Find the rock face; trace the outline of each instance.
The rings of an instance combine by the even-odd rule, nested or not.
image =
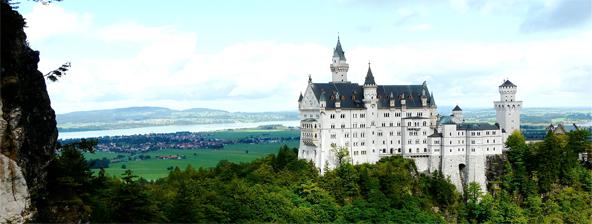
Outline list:
[[[0,193],[0,223],[10,220],[19,221],[25,220],[33,214],[38,203],[42,203],[44,190],[46,185],[47,168],[55,149],[57,137],[55,114],[50,105],[50,100],[46,89],[45,80],[42,73],[37,70],[37,64],[39,60],[39,52],[33,50],[28,46],[23,28],[25,24],[23,17],[2,0],[1,2],[1,65],[0,88]]]

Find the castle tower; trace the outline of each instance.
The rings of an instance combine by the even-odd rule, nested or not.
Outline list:
[[[371,138],[374,138],[374,133],[375,135],[377,129],[378,105],[377,87],[370,67],[370,63],[368,63],[368,69],[367,73],[363,87],[363,100],[366,110],[366,120],[369,125],[370,132],[368,133]],[[371,141],[367,143],[368,158],[367,156],[368,162],[373,163],[379,161],[379,152],[377,149],[375,141]]]
[[[457,104],[452,111],[452,121],[455,123],[459,124],[464,122],[464,118],[462,110]]]
[[[346,63],[346,59],[340,41],[339,37],[338,35],[338,39],[336,47],[335,47],[331,65],[330,66],[332,74],[332,82],[337,83],[341,83],[348,82],[347,79],[347,74],[349,67],[350,66]]]
[[[508,136],[515,131],[520,131],[520,112],[522,105],[522,101],[516,101],[515,97],[517,90],[517,86],[508,80],[505,80],[503,84],[499,86],[500,101],[494,101],[494,105],[496,110],[496,120],[502,129],[506,132]]]

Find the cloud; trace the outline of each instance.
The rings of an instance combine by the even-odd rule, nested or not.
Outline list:
[[[427,31],[431,29],[433,27],[429,24],[423,23],[425,24],[421,24],[415,25],[410,27],[409,30],[414,32],[421,31]]]
[[[588,0],[565,0],[561,1],[551,1],[546,4],[532,7],[525,21],[521,24],[520,29],[523,32],[535,32],[549,30],[562,29],[581,25],[589,22],[592,17],[592,1]]]
[[[313,82],[328,82],[331,78],[329,66],[333,46],[307,42],[286,42],[262,39],[237,42],[213,51],[204,51],[204,46],[211,44],[199,38],[207,34],[172,26],[149,26],[131,20],[97,27],[88,18],[85,27],[76,22],[63,32],[70,32],[69,37],[88,44],[69,50],[73,65],[69,74],[57,82],[48,84],[52,105],[58,113],[80,110],[135,106],[163,106],[178,109],[205,107],[237,111],[297,110],[297,94],[305,90],[308,74],[312,74]],[[372,60],[372,68],[378,84],[419,84],[426,80],[439,105],[452,105],[459,103],[468,107],[490,107],[493,100],[497,99],[497,87],[504,78],[509,78],[519,86],[518,98],[524,100],[526,106],[582,106],[590,94],[592,59],[592,32],[587,31],[560,38],[533,41],[497,42],[412,41],[401,44],[393,42],[374,47],[344,43],[347,58],[350,65],[349,81],[362,83],[366,72],[368,59]],[[420,20],[425,11],[416,9],[398,11],[399,18],[408,18],[401,27],[418,31],[431,29],[431,25]],[[32,42],[37,43],[61,33],[37,27],[45,23],[30,23]],[[39,68],[51,68],[63,62],[58,59],[47,57],[44,53]],[[81,21],[89,14],[71,13],[59,8],[52,9],[68,19],[76,18]],[[494,8],[498,6],[481,6],[468,4],[468,7]],[[35,20],[36,15],[32,12],[28,21]],[[82,29],[86,32],[75,32]]]
[[[379,48],[356,48],[349,51],[350,69],[350,79],[355,82],[362,82],[366,68],[363,63],[367,58],[372,58],[372,68],[377,84],[419,84],[426,79],[431,91],[433,91],[439,105],[453,105],[459,102],[470,107],[490,107],[492,101],[498,98],[497,87],[506,77],[519,86],[518,96],[528,107],[539,106],[590,106],[581,100],[586,99],[592,92],[588,86],[592,86],[591,73],[592,62],[588,60],[592,55],[592,31],[559,39],[522,42],[479,43],[447,42],[424,42]]]
[[[84,14],[68,12],[55,4],[48,4],[37,3],[33,7],[30,13],[25,14],[27,25],[25,29],[29,41],[36,42],[56,36],[65,35],[69,35],[73,33],[77,33],[84,32],[91,22],[93,17],[89,14]]]

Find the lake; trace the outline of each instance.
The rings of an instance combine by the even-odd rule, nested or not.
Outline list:
[[[154,126],[137,128],[105,130],[89,131],[67,132],[59,132],[58,138],[62,139],[81,138],[87,138],[107,136],[116,136],[140,134],[161,133],[171,133],[187,131],[190,132],[204,132],[230,129],[253,128],[264,125],[282,125],[288,127],[300,127],[300,120],[291,120],[289,121],[270,121],[264,122],[242,123],[207,124],[189,125]]]

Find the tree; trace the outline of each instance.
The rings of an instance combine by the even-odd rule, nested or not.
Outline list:
[[[333,144],[331,150],[335,156],[335,161],[338,166],[340,166],[346,163],[350,163],[349,150],[347,147],[343,147],[334,145]]]
[[[113,221],[118,222],[145,223],[148,222],[159,222],[164,220],[161,212],[151,198],[145,186],[141,182],[137,180],[137,176],[133,174],[131,170],[126,170],[123,175],[122,173],[121,182],[115,190],[113,198],[113,210],[116,211],[113,216]]]
[[[38,221],[49,222],[85,222],[89,220],[92,209],[89,205],[90,197],[96,190],[92,185],[93,177],[87,162],[81,152],[94,152],[94,148],[98,141],[94,139],[89,140],[83,139],[78,142],[71,143],[63,145],[58,145],[59,152],[50,163],[48,169],[46,200],[39,207],[39,214]],[[56,212],[61,215],[56,216]]]

